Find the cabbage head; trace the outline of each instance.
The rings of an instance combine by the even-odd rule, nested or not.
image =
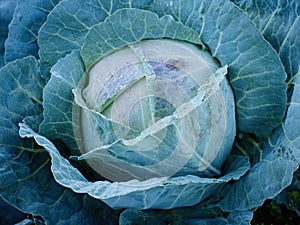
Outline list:
[[[300,3],[296,0],[231,0],[56,0],[34,0],[20,1],[0,0],[0,67],[0,109],[1,115],[0,162],[0,219],[7,224],[181,224],[249,224],[255,212],[268,199],[285,199],[288,188],[298,191],[296,172],[300,164],[300,19]],[[300,214],[300,209],[292,208]]]

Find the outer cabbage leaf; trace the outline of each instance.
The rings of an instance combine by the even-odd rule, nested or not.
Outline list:
[[[34,57],[26,57],[26,58],[9,63],[0,70],[0,81],[1,85],[0,94],[0,109],[1,117],[0,124],[1,128],[0,145],[0,197],[13,206],[26,213],[42,216],[48,224],[64,224],[68,223],[73,224],[91,224],[95,223],[114,224],[117,218],[116,214],[119,212],[114,212],[100,201],[83,194],[76,194],[71,190],[60,186],[54,179],[50,169],[50,160],[48,154],[31,140],[23,140],[19,135],[19,129],[18,124],[27,116],[26,121],[33,121],[33,118],[38,119],[36,116],[42,113],[42,107],[41,105],[44,82],[40,77],[38,70],[38,64]],[[6,219],[9,219],[9,213]]]
[[[300,76],[298,75],[294,81],[294,90],[290,105],[288,109],[285,121],[264,144],[264,148],[261,157],[261,161],[255,164],[247,175],[243,177],[238,181],[233,184],[229,184],[222,190],[220,195],[211,200],[217,202],[214,206],[218,206],[225,211],[253,209],[260,206],[264,201],[264,200],[273,198],[289,185],[291,184],[293,177],[293,172],[296,171],[300,164],[300,121],[299,117],[300,109]]]
[[[244,225],[249,224],[252,218],[253,214],[251,211],[241,212],[234,211],[228,214],[222,212],[217,208],[206,209],[206,208],[199,206],[194,207],[186,208],[168,210],[170,211],[144,211],[134,210],[128,209],[122,212],[120,216],[120,220],[119,224],[122,225],[147,224],[152,224],[163,225],[167,224],[178,225],[223,225],[229,224],[234,225]]]
[[[5,50],[4,59],[6,63],[10,62],[16,59],[20,59],[27,56],[31,55],[37,57],[38,53],[37,39],[37,35],[38,31],[46,19],[48,14],[59,1],[60,0],[28,0],[26,1],[20,0],[10,2],[17,2],[12,21],[10,22],[9,29],[8,38],[5,43]]]
[[[292,182],[290,186],[289,186],[283,191],[278,195],[275,198],[276,203],[285,205],[289,210],[294,211],[296,212],[299,217],[300,217],[300,181],[299,183],[300,177],[300,170],[298,169],[294,175],[293,181]]]
[[[37,143],[48,151],[52,159],[52,164],[51,168],[57,182],[66,187],[70,188],[76,192],[81,193],[87,193],[95,198],[100,199],[106,203],[111,207],[116,209],[121,208],[147,209],[152,208],[166,209],[194,205],[204,200],[223,185],[231,180],[237,180],[246,173],[250,166],[247,157],[241,156],[231,156],[228,160],[224,172],[225,175],[219,178],[202,178],[195,176],[189,175],[181,177],[167,178],[155,178],[144,181],[133,180],[126,182],[117,182],[101,181],[91,182],[86,179],[76,168],[72,166],[68,160],[61,156],[58,150],[54,144],[46,138],[38,134],[25,124],[20,124],[20,137],[34,138]]]
[[[185,41],[196,44],[202,47],[202,43],[198,33],[179,22],[175,22],[169,15],[164,16],[160,18],[154,13],[137,9],[120,9],[110,16],[107,17],[105,21],[96,25],[90,30],[85,38],[81,51],[82,58],[87,69],[88,69],[101,58],[127,45],[146,39],[157,39],[166,38]]]
[[[274,128],[279,125],[284,115],[286,107],[286,75],[278,55],[270,45],[258,31],[252,21],[245,14],[229,1],[222,0],[210,1],[200,0],[202,1],[171,1],[155,0],[149,9],[160,16],[167,15],[171,15],[177,20],[197,31],[200,35],[203,43],[207,45],[210,50],[212,55],[220,61],[221,65],[228,64],[229,72],[228,76],[235,95],[238,127],[241,132],[254,133],[259,136],[268,136]]]
[[[246,12],[248,16],[256,25],[266,39],[274,48],[278,52],[290,80],[297,72],[300,61],[300,38],[299,34],[300,26],[300,2],[296,0],[281,0],[275,1],[269,0],[265,1],[257,0],[234,0],[233,2]]]
[[[0,199],[0,221],[4,224],[9,224],[14,223],[14,224],[23,220],[26,216],[27,215],[14,207],[10,205],[1,198]]]
[[[72,111],[74,100],[72,89],[76,88],[81,78],[84,74],[84,66],[78,51],[73,52],[57,62],[51,69],[51,78],[45,87],[43,93],[44,119],[40,126],[39,133],[50,139],[61,139],[67,147],[71,150],[72,154],[77,154],[79,153],[74,134],[73,132]]]
[[[43,225],[45,224],[43,220],[39,218],[27,219],[27,218],[23,220],[20,222],[13,225]]]
[[[4,64],[4,43],[8,36],[8,26],[13,17],[13,13],[16,5],[16,1],[7,0],[3,0],[1,1],[0,10],[0,31],[1,29],[0,36],[0,66],[1,68]]]
[[[147,1],[152,2],[149,0],[136,1],[126,0],[115,0],[111,1],[101,0],[89,0],[85,1],[79,0],[64,0],[50,13],[46,22],[42,27],[38,35],[38,41],[40,48],[39,53],[41,60],[41,73],[47,80],[49,77],[49,72],[51,67],[56,63],[58,59],[62,58],[73,50],[80,49],[84,41],[84,37],[89,29],[94,25],[105,20],[104,19],[110,15],[118,9],[122,8],[139,7],[146,5]]]

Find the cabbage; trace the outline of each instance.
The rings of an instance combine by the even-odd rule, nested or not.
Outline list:
[[[263,1],[193,0],[189,1],[173,0],[114,1],[97,0],[69,0],[55,1],[29,0],[15,4],[4,0],[0,19],[4,32],[0,37],[1,50],[0,73],[1,146],[0,157],[0,207],[10,209],[0,213],[0,219],[10,224],[38,222],[51,224],[249,224],[255,212],[264,202],[290,190],[294,173],[300,165],[300,120],[298,116],[300,109],[299,57],[300,53],[299,24],[300,5],[295,1]]]

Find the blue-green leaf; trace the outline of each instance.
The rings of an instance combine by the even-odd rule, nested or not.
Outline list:
[[[13,17],[13,13],[16,5],[16,1],[8,0],[3,0],[1,1],[0,10],[0,31],[1,29],[0,36],[0,66],[1,68],[4,64],[4,50],[5,52],[4,45],[6,40],[8,36],[8,26]]]
[[[59,60],[51,69],[51,78],[47,84],[44,89],[43,95],[44,99],[43,104],[44,110],[43,114],[44,116],[44,120],[40,126],[40,133],[50,139],[61,139],[75,155],[78,149],[73,131],[72,112],[74,101],[72,90],[77,87],[79,82],[81,78],[84,74],[84,67],[80,57],[78,51],[75,51],[68,55],[64,58]]]
[[[0,219],[1,223],[6,224],[10,224],[14,223],[14,224],[23,220],[26,216],[26,214],[14,207],[10,205],[1,198],[0,199]]]
[[[29,116],[37,115],[41,113],[42,109],[41,103],[42,101],[42,92],[44,85],[44,81],[39,77],[38,68],[38,63],[34,57],[26,57],[26,58],[13,62],[1,68],[0,73],[0,81],[1,85],[0,92],[0,104],[3,122],[7,120],[14,124],[18,124],[24,117]],[[3,116],[7,114],[7,117]]]
[[[59,1],[60,0],[28,0],[26,1],[20,0],[10,2],[17,2],[12,21],[10,22],[9,29],[8,38],[5,43],[5,53],[4,58],[6,63],[31,55],[36,57],[38,56],[37,35],[38,31],[46,19],[48,14]]]
[[[25,218],[27,219],[25,219],[18,223],[14,224],[15,225],[43,225],[45,224],[43,220],[39,218],[29,219]]]
[[[280,0],[276,1],[268,0],[264,1],[258,0],[234,0],[233,2],[243,10],[256,25],[262,34],[266,39],[274,48],[278,52],[282,62],[289,77],[290,80],[298,71],[298,67],[300,63],[300,37],[299,33],[300,27],[300,2],[297,0]]]
[[[100,201],[83,194],[76,194],[71,190],[60,186],[55,180],[50,169],[50,158],[46,151],[35,144],[33,140],[23,139],[19,136],[19,130],[18,123],[22,121],[25,117],[32,117],[24,121],[36,121],[38,115],[42,114],[42,91],[44,86],[44,82],[41,78],[38,72],[38,63],[34,57],[27,57],[12,62],[0,69],[0,81],[1,85],[0,94],[0,109],[1,117],[0,124],[2,131],[0,138],[0,196],[8,203],[24,212],[43,217],[48,224],[115,224],[118,212],[113,211]],[[5,219],[10,220],[8,215]]]
[[[228,216],[223,212],[217,208],[213,208],[209,209],[198,205],[199,206],[184,208],[176,209],[164,211],[156,210],[148,210],[144,211],[128,209],[122,212],[120,216],[120,220],[119,224],[122,225],[147,224],[166,225],[164,224],[181,225],[232,225],[247,225],[251,221],[253,214],[251,211],[232,211]]]
[[[295,173],[293,179],[292,184],[289,186],[283,191],[278,195],[275,198],[276,203],[283,205],[285,205],[289,210],[293,211],[298,214],[299,218],[300,216],[300,181],[299,183],[300,177],[300,170],[298,169]]]
[[[154,13],[147,11],[136,9],[120,9],[110,16],[103,22],[96,25],[89,31],[84,41],[84,44],[81,51],[81,55],[87,69],[88,69],[101,58],[108,54],[121,48],[129,44],[132,44],[145,39],[158,39],[167,38],[185,41],[197,44],[202,48],[202,43],[197,33],[193,30],[179,22],[176,22],[173,18],[168,15],[160,18]]]

